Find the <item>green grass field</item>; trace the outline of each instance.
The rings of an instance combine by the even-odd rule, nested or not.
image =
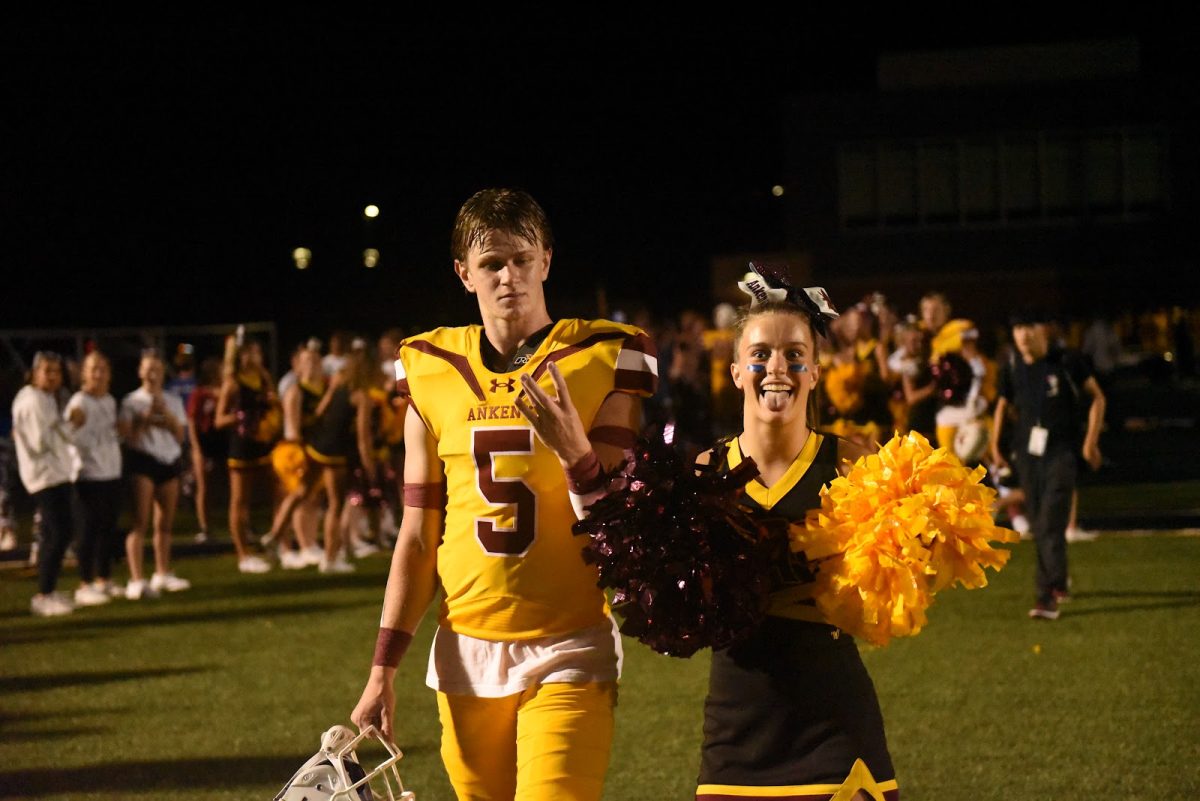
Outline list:
[[[232,555],[183,558],[176,566],[195,588],[157,601],[119,602],[61,619],[33,619],[27,611],[34,579],[24,570],[0,571],[0,799],[268,799],[316,748],[320,731],[349,717],[367,671],[386,571],[385,558],[366,559],[354,576],[326,577],[310,572],[244,576],[235,573]],[[1017,545],[1012,563],[986,590],[943,593],[931,611],[931,625],[921,636],[864,654],[878,689],[904,798],[908,801],[1192,798],[1200,787],[1200,538],[1162,534],[1152,537],[1110,537],[1070,546],[1076,599],[1055,624],[1028,621],[1033,553],[1030,543]],[[708,656],[685,661],[658,656],[629,641],[607,799],[687,799],[693,790]],[[422,685],[429,626],[424,627],[397,679],[404,780],[422,801],[452,799],[437,753],[438,730],[433,693]]]

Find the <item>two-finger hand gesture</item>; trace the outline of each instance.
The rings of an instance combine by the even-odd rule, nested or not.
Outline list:
[[[548,368],[556,393],[554,398],[539,386],[529,373],[521,375],[522,391],[515,404],[524,417],[528,420],[543,443],[556,454],[564,466],[575,465],[593,449],[577,410],[571,400],[566,381],[555,364],[550,363]]]

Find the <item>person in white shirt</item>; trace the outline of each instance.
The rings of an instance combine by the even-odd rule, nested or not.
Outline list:
[[[71,599],[55,591],[64,555],[74,531],[72,486],[79,469],[78,456],[72,443],[73,428],[83,424],[84,413],[78,409],[63,421],[55,397],[63,382],[62,358],[56,353],[39,352],[34,357],[30,383],[17,392],[12,405],[13,427],[12,434],[16,450],[20,479],[34,501],[41,518],[41,541],[38,558],[38,593],[31,599],[31,611],[38,616],[66,615],[75,610]]]
[[[125,468],[132,485],[134,504],[134,526],[126,538],[126,551],[131,578],[126,588],[126,599],[137,600],[147,595],[154,597],[164,590],[171,592],[188,589],[191,583],[175,575],[170,569],[171,532],[179,492],[182,446],[186,413],[178,396],[163,391],[164,363],[156,351],[145,351],[140,362],[138,375],[143,385],[122,399],[118,423],[127,447]],[[151,519],[151,509],[155,510],[153,540],[155,571],[148,583],[144,576],[143,569],[145,532]]]
[[[75,593],[75,604],[80,606],[105,604],[121,590],[111,582],[111,568],[120,506],[122,461],[118,435],[116,402],[110,394],[111,368],[108,358],[97,350],[86,356],[82,364],[82,389],[74,394],[66,406],[65,417],[78,422],[73,438],[81,463],[76,489],[82,508],[84,520],[78,553],[79,567],[82,583]]]

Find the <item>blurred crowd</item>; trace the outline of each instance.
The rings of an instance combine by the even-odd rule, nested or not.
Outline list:
[[[40,573],[34,612],[59,615],[120,596],[131,600],[189,588],[170,566],[177,503],[190,505],[198,528],[187,535],[202,543],[217,536],[211,523],[214,488],[228,489],[228,532],[242,573],[314,567],[323,574],[354,571],[354,560],[391,546],[400,510],[405,400],[395,392],[392,357],[405,332],[394,328],[372,338],[343,331],[298,342],[288,354],[286,374],[273,377],[265,366],[262,344],[238,330],[227,337],[222,351],[205,354],[185,342],[169,355],[146,350],[138,364],[138,388],[118,401],[110,395],[111,363],[91,345],[81,362],[43,351],[33,358],[28,384],[0,412],[0,552],[19,547],[17,507],[33,506],[30,557]],[[899,309],[876,292],[842,309],[822,347],[817,427],[871,446],[898,432],[917,431],[967,462],[987,464],[1000,367],[1015,358],[1008,327],[986,330],[957,315],[948,296],[931,290],[914,309]],[[616,312],[613,316],[646,329],[658,343],[660,379],[657,393],[646,406],[646,424],[669,431],[677,447],[688,454],[740,429],[742,396],[730,381],[735,308],[722,303],[709,315],[687,310],[674,319]],[[1174,308],[1108,318],[1052,321],[1048,328],[1055,347],[1081,352],[1102,387],[1120,370],[1152,361],[1177,376],[1195,376],[1200,314]],[[1020,493],[1006,466],[990,465],[1013,526],[1023,528]],[[73,596],[56,591],[61,564],[69,554],[77,560],[81,581]],[[129,576],[123,588],[112,580],[112,563],[124,556]],[[143,569],[144,539],[151,538],[153,569]],[[1087,536],[1072,525],[1067,535]]]
[[[30,604],[34,613],[45,616],[68,614],[80,606],[102,605],[117,597],[138,600],[191,587],[170,567],[175,515],[181,497],[195,506],[195,542],[209,542],[213,482],[228,482],[228,532],[242,573],[314,567],[323,575],[353,572],[355,560],[390,546],[399,509],[405,401],[396,394],[392,358],[402,334],[389,330],[372,342],[340,330],[330,337],[327,349],[314,337],[297,344],[290,353],[289,370],[277,380],[265,368],[262,344],[238,331],[225,340],[223,352],[198,359],[194,347],[184,342],[169,359],[152,349],[143,352],[137,366],[138,388],[118,401],[109,393],[113,378],[110,359],[92,345],[78,364],[48,350],[34,353],[27,383],[14,398],[0,438],[0,552],[19,547],[17,509],[22,504],[33,506],[29,562],[37,567],[39,591]],[[72,595],[57,590],[60,571],[68,555],[76,560],[81,581]],[[271,511],[270,526],[257,535],[251,525],[251,510]],[[124,555],[129,578],[123,586],[113,580],[113,562]],[[153,569],[144,569],[145,538],[150,534]]]

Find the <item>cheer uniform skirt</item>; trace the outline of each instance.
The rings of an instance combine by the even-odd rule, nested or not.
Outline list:
[[[899,797],[876,693],[852,637],[827,624],[769,616],[749,641],[713,653],[709,693],[705,703],[704,735],[697,798],[706,801],[752,798],[809,800],[827,799],[850,778],[873,791],[868,796],[893,801]]]

